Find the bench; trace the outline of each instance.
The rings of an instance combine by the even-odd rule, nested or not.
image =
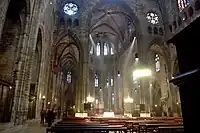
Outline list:
[[[184,127],[182,126],[159,126],[158,129],[158,133],[184,133]]]
[[[112,131],[117,132],[117,131],[121,133],[124,132],[122,133],[127,133],[127,129],[126,127],[108,126],[95,126],[97,127],[93,126],[92,127],[86,126],[88,127],[81,126],[83,127],[51,127],[46,129],[46,133],[65,133],[69,132],[78,133],[84,133],[89,131],[90,132],[107,132]]]

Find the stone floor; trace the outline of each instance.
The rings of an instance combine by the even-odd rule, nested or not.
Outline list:
[[[0,133],[45,133],[46,131],[46,127],[48,126],[44,125],[41,125],[39,121],[34,120],[32,121],[27,122],[27,124],[18,126],[14,126],[14,127],[4,124],[4,126],[1,122],[0,125]],[[2,128],[3,126],[4,128],[4,129]]]
[[[45,126],[41,126],[41,125],[37,123],[35,124],[30,124],[27,126],[25,127],[27,128],[21,128],[20,130],[8,132],[11,133],[45,133],[46,126],[45,128]]]

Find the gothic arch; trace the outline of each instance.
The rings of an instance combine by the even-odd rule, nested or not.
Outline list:
[[[138,17],[134,14],[132,10],[127,3],[123,0],[118,0],[120,1],[115,1],[115,4],[118,5],[122,7],[127,11],[129,15],[127,15],[131,18],[132,22],[134,20],[135,23],[137,28],[136,30],[138,33],[142,33],[139,31],[141,31],[140,27],[140,23]],[[101,7],[107,4],[110,5],[108,4],[112,4],[112,1],[105,1],[107,2],[103,1],[98,2],[93,8],[92,6],[92,11],[89,12],[88,16],[89,16],[86,22],[90,28],[91,24],[91,18],[93,17],[92,14],[93,13],[98,12],[99,10],[98,6],[99,7]]]
[[[168,48],[166,48],[163,46],[161,45],[164,43],[159,42],[156,40],[155,40],[151,42],[148,48],[147,60],[150,60],[148,59],[152,56],[150,56],[152,52],[160,54],[164,59],[166,63],[168,70],[168,72],[171,72],[170,56],[170,55],[167,49]]]
[[[74,33],[70,30],[68,30],[68,32],[63,33],[59,36],[62,36],[56,40],[53,46],[54,56],[54,67],[58,69],[62,69],[63,65],[71,65],[67,68],[73,69],[69,67],[72,66],[70,67],[74,66],[75,68],[75,64],[79,66],[79,68],[83,68],[79,65],[82,65],[83,64],[84,52],[79,40],[75,33]],[[66,58],[68,59],[65,59]]]

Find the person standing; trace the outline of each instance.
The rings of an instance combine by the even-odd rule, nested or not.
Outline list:
[[[53,124],[52,123],[54,114],[53,115],[53,110],[48,110],[47,115],[48,128],[49,127]]]
[[[45,110],[42,109],[40,113],[41,119],[41,124],[44,124],[45,114]]]

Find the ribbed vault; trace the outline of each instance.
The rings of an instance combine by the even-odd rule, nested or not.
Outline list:
[[[80,60],[80,48],[76,41],[73,37],[69,36],[65,36],[60,39],[55,47],[55,62],[60,69],[63,73],[65,75],[67,75],[67,73],[74,70],[78,64]]]
[[[136,27],[138,21],[137,17],[132,17],[135,16],[129,6],[124,3],[126,2],[120,1],[116,2],[105,1],[107,2],[102,2],[97,4],[92,11],[89,23],[89,31],[95,43],[96,43],[100,40],[106,41],[107,43],[114,44],[114,48],[113,46],[114,51],[119,52],[123,51],[129,47],[135,35],[137,30]]]

